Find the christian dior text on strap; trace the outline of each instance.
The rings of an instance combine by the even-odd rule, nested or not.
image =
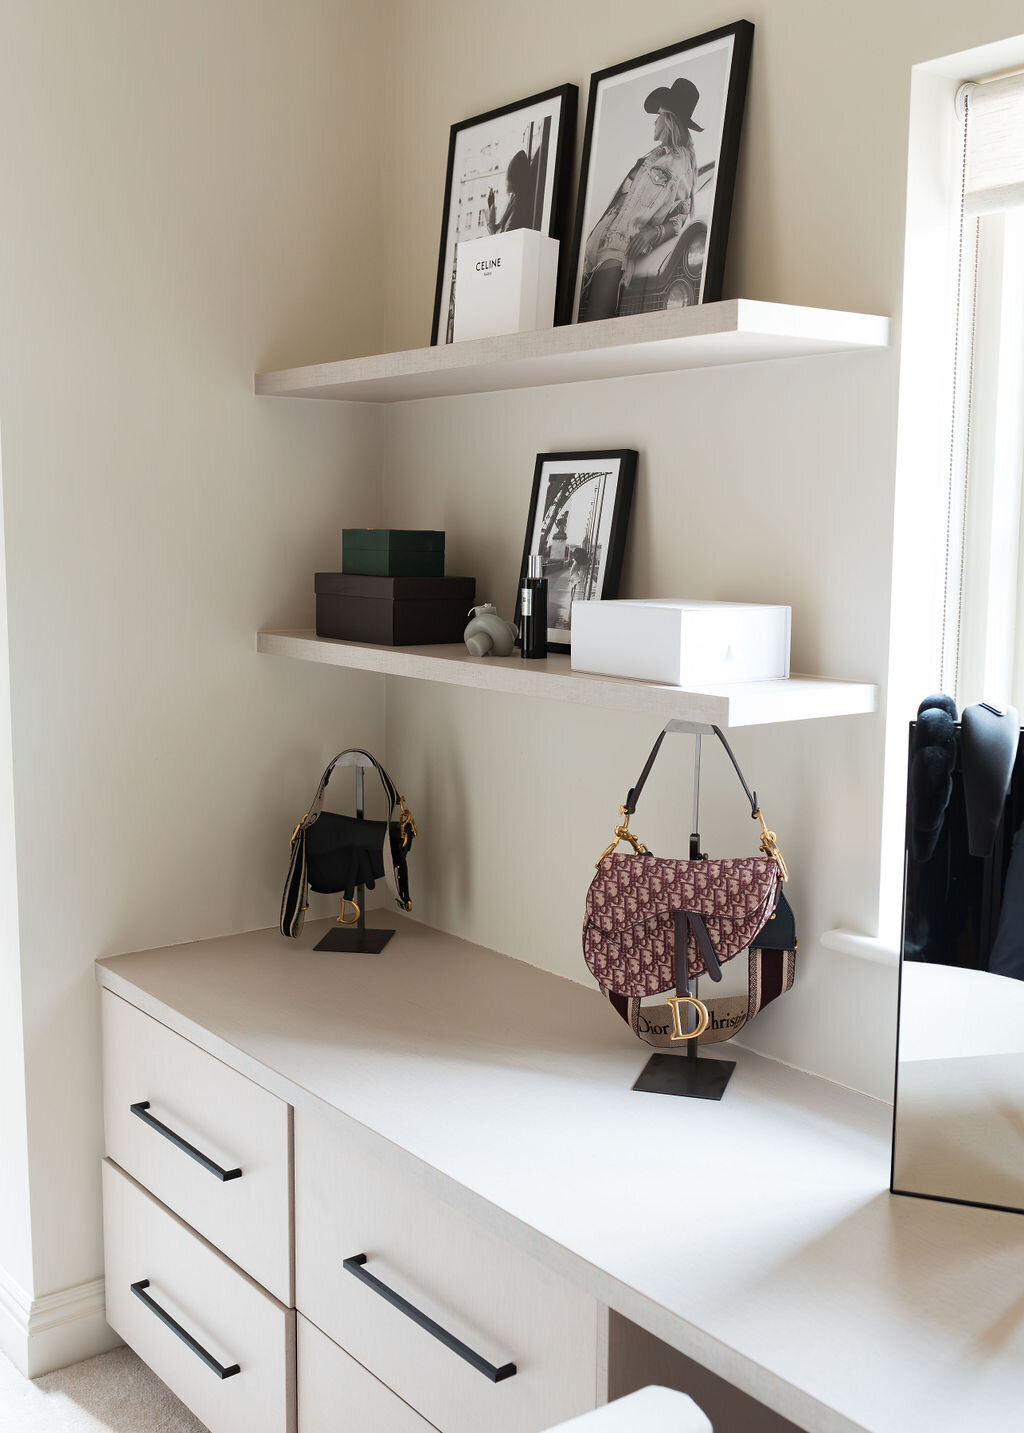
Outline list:
[[[614,840],[600,857],[587,897],[583,936],[584,955],[591,972],[618,1012],[647,1043],[669,1045],[692,1038],[704,1043],[730,1038],[765,1005],[792,986],[795,970],[796,935],[791,911],[780,888],[789,875],[773,832],[769,831],[757,803],[721,730],[714,729],[732,762],[761,831],[761,855],[737,858],[679,860],[653,856],[628,826],[666,733],[660,734],[638,780],[623,804]],[[704,1002],[689,994],[688,982],[704,974],[716,983],[722,979],[722,966],[745,949],[749,952],[747,994]],[[687,1035],[681,1016],[681,1007],[696,1006],[698,1028]],[[641,999],[674,990],[675,994],[658,1007],[641,1007]],[[632,846],[631,854],[617,854],[620,841]]]

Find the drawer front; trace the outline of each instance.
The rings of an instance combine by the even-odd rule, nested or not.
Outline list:
[[[409,1181],[405,1165],[369,1137],[338,1122],[300,1109],[295,1114],[297,1304],[307,1317],[443,1433],[533,1433],[595,1407],[597,1401],[598,1309],[595,1300]],[[491,1374],[514,1363],[515,1373],[494,1383]]]
[[[102,998],[106,1154],[286,1305],[292,1305],[290,1106],[119,997],[104,990]],[[190,1154],[175,1139],[192,1147]]]
[[[213,1433],[295,1433],[294,1313],[282,1306],[107,1160],[103,1165],[106,1320]],[[179,1333],[167,1325],[167,1318],[178,1324]]]
[[[436,1433],[432,1426],[315,1327],[300,1315],[297,1319],[298,1402],[298,1433]]]

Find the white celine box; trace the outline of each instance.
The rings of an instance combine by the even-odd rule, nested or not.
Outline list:
[[[629,601],[575,601],[571,610],[571,666],[575,670],[683,686],[718,684],[788,678],[790,669],[791,607],[668,599]]]
[[[526,228],[460,243],[456,247],[455,306],[453,337],[457,341],[553,327],[559,242],[531,229]]]

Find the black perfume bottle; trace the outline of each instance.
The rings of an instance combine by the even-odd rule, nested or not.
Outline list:
[[[548,616],[547,609],[548,583],[543,574],[543,558],[538,554],[530,554],[528,561],[528,570],[526,580],[520,595],[521,619],[521,654],[524,659],[535,659],[546,658],[548,651],[547,635],[548,631]]]

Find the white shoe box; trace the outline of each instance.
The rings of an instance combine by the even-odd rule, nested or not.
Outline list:
[[[456,246],[455,307],[453,337],[457,341],[553,327],[559,242],[532,229],[520,229],[461,243]]]
[[[576,601],[571,608],[571,665],[574,670],[688,687],[787,678],[790,671],[791,607],[672,599],[653,599],[632,601]]]

